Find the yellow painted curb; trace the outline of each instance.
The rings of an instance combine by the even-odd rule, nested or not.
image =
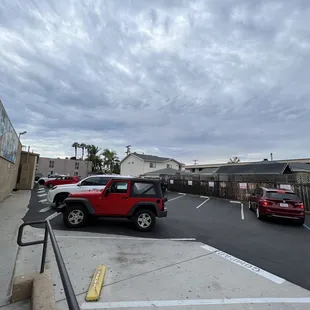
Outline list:
[[[86,301],[97,301],[100,299],[100,295],[104,280],[104,279],[106,268],[104,265],[99,265],[96,269],[91,282],[90,286],[86,295]]]

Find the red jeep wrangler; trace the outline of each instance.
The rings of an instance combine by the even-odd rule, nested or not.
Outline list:
[[[65,200],[65,203],[57,208],[58,212],[62,212],[64,224],[69,228],[77,228],[85,225],[90,217],[104,217],[127,218],[133,220],[137,229],[141,231],[150,231],[155,225],[156,217],[167,217],[167,211],[164,204],[167,200],[163,195],[160,182],[156,180],[140,179],[129,178],[131,179],[111,179],[103,190],[95,190],[84,192],[78,192],[70,194]]]

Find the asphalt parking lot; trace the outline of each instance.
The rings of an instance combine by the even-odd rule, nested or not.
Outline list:
[[[89,226],[79,229],[79,232],[117,235],[134,237],[168,239],[181,239],[194,242],[198,241],[234,256],[302,287],[310,290],[310,228],[309,217],[304,226],[298,226],[281,221],[261,221],[257,220],[253,211],[248,210],[245,204],[241,210],[241,205],[218,199],[173,193],[167,193],[168,200],[167,205],[168,217],[164,219],[158,219],[155,229],[150,233],[142,233],[134,230],[132,223],[125,219],[98,219]],[[63,231],[67,230],[62,221],[62,215],[57,216],[51,207],[45,202],[47,190],[35,188],[33,191],[27,213],[23,220],[28,221],[41,220],[49,218],[55,230]]]

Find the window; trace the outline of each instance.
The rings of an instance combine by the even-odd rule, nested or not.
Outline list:
[[[172,168],[171,164],[167,164],[166,167],[167,168]]]
[[[99,177],[91,177],[89,178],[84,180],[81,184],[83,186],[98,186],[103,185],[101,181],[101,178]]]
[[[296,195],[296,194],[289,192],[283,192],[271,191],[267,191],[266,194],[266,198],[280,200],[284,200],[299,201],[299,199]]]
[[[127,193],[128,185],[128,183],[126,182],[114,182],[111,186],[111,193],[123,193],[123,194]]]
[[[75,162],[75,170],[78,170],[79,168],[79,162]]]
[[[150,162],[150,168],[156,168],[156,163],[152,162]]]
[[[156,195],[155,186],[154,188],[154,183],[142,182],[135,182],[132,187],[132,195],[142,195],[151,196]]]
[[[54,168],[54,161],[52,160],[50,160],[49,164],[49,168]],[[52,175],[52,172],[51,173]]]
[[[78,176],[78,172],[79,173],[77,170],[75,173],[74,171],[74,176]]]

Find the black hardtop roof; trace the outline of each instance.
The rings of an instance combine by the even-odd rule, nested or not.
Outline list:
[[[150,183],[158,183],[161,181],[158,179],[154,179],[138,178],[121,178],[123,179],[117,178],[111,178],[110,181],[129,181],[133,182]]]

